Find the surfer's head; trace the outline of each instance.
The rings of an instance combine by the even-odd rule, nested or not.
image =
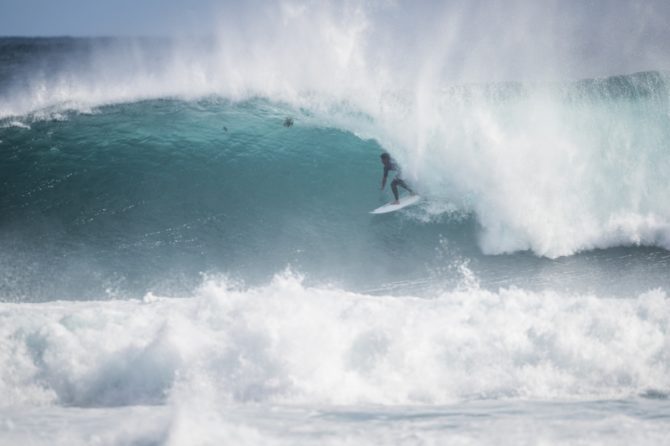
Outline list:
[[[382,153],[380,157],[383,163],[385,164],[389,163],[391,158],[389,154],[385,152],[383,153]]]

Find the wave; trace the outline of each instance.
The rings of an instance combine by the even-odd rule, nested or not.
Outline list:
[[[322,15],[306,10],[280,13],[305,25],[294,32],[314,30],[308,18],[330,30],[304,45],[293,33],[273,42],[278,32],[262,32],[245,58],[241,36],[187,41],[127,39],[3,40],[2,50],[10,61],[0,74],[0,144],[9,157],[2,174],[10,188],[3,198],[2,263],[11,273],[2,278],[3,300],[125,294],[177,287],[177,294],[190,290],[202,272],[229,272],[258,283],[289,264],[322,282],[355,283],[358,291],[378,287],[405,273],[409,282],[432,281],[446,259],[466,258],[485,263],[482,257],[530,251],[537,257],[556,259],[591,250],[627,246],[670,247],[670,210],[665,199],[670,191],[664,176],[670,165],[665,148],[670,139],[668,74],[658,71],[573,82],[513,82],[448,84],[429,67],[401,70],[387,60],[371,57],[367,16],[355,8],[338,15],[327,11]],[[392,220],[370,220],[366,213],[386,198],[377,196],[380,151],[391,151],[424,199],[423,205]],[[299,65],[320,46],[328,48],[321,60]],[[287,115],[298,123],[291,129],[280,126]]]
[[[669,314],[666,293],[657,290],[626,299],[611,299],[588,295],[560,295],[554,292],[532,293],[517,289],[503,289],[496,293],[470,287],[429,298],[370,296],[329,288],[309,288],[292,274],[282,274],[264,287],[241,289],[224,280],[208,279],[191,299],[166,299],[150,294],[141,301],[53,302],[42,304],[2,304],[2,364],[0,380],[4,406],[56,404],[68,406],[105,407],[163,403],[202,391],[218,401],[358,405],[362,404],[431,405],[474,399],[607,399],[670,391],[667,332]]]
[[[141,295],[150,290],[180,295],[193,289],[201,272],[225,272],[256,285],[289,265],[319,283],[333,283],[361,291],[400,281],[448,286],[455,278],[451,264],[468,258],[483,280],[523,286],[546,282],[549,273],[551,286],[562,286],[561,272],[573,277],[589,276],[610,290],[603,272],[623,263],[595,253],[570,260],[560,259],[590,249],[643,245],[670,248],[670,212],[664,199],[669,189],[664,178],[670,159],[662,147],[670,138],[660,73],[601,82],[603,90],[578,100],[580,90],[521,85],[473,86],[444,92],[433,112],[416,121],[414,104],[405,96],[386,97],[386,106],[373,116],[342,102],[326,106],[316,98],[308,109],[261,99],[239,102],[214,97],[191,101],[163,99],[100,107],[93,114],[65,113],[56,120],[13,118],[0,131],[0,139],[7,161],[1,168],[8,187],[2,201],[1,263],[7,272],[0,284],[3,300],[36,300],[92,296]],[[367,212],[390,198],[378,193],[381,170],[378,157],[384,149],[392,152],[424,199],[420,205],[387,219],[371,219]],[[625,260],[627,274],[617,273],[617,288],[664,286],[664,253],[641,251],[633,267]],[[523,250],[557,262],[536,261],[530,270],[523,254]],[[297,123],[288,129],[281,124],[288,115]],[[640,91],[635,99],[628,96],[632,85]],[[519,256],[486,257],[517,252]],[[596,284],[580,283],[576,291]]]

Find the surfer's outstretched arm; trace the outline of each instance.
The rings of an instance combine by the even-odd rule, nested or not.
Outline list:
[[[381,190],[384,190],[386,184],[388,173],[388,168],[384,168],[383,179],[382,178]]]

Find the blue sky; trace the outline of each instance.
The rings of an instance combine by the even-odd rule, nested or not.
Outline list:
[[[165,35],[184,30],[209,30],[221,14],[232,15],[241,10],[252,11],[264,2],[259,0],[38,0],[0,0],[0,35],[42,36],[67,35],[81,36],[120,35]],[[616,24],[623,30],[636,26],[646,26],[654,39],[664,39],[670,36],[670,1],[666,0],[456,0],[420,0],[414,1],[392,0],[369,0],[360,3],[379,6],[378,10],[384,9],[384,5],[395,5],[395,10],[403,10],[403,17],[393,19],[401,22],[409,18],[419,24],[421,17],[430,19],[431,11],[441,10],[445,5],[455,6],[458,10],[488,9],[492,7],[515,8],[544,8],[551,14],[558,10],[567,13],[553,22],[557,22],[570,15],[586,24],[581,31],[586,35],[591,30],[594,35],[603,32],[602,19],[606,18],[608,24]],[[277,0],[272,3],[288,3],[299,4],[301,0]],[[301,3],[325,4],[327,0],[306,0]],[[333,3],[356,3],[355,0],[341,0]],[[617,38],[616,29],[611,29],[612,38]]]
[[[279,0],[273,1],[249,0],[20,0],[0,0],[0,35],[40,36],[167,35],[184,30],[206,30],[214,27],[218,16],[234,14],[239,11],[254,12],[262,3],[293,3],[326,4],[328,0]],[[645,27],[650,39],[665,39],[670,36],[670,0],[443,0],[420,0],[414,1],[392,0],[370,1],[359,2],[368,5],[380,5],[376,10],[383,11],[385,5],[395,5],[391,9],[403,11],[402,17],[397,16],[391,19],[398,22],[411,21],[420,26],[422,19],[430,20],[432,12],[443,10],[445,5],[469,14],[474,9],[482,10],[500,7],[511,10],[528,9],[545,9],[552,26],[569,17],[582,23],[580,31],[588,40],[605,31],[615,40],[625,36],[618,36],[615,28],[608,30],[603,25],[603,20],[625,32],[632,28]],[[343,0],[332,3],[356,3],[355,0]],[[558,11],[561,17],[553,16]]]
[[[148,35],[152,36],[171,34],[182,29],[194,29],[210,27],[212,18],[216,16],[218,8],[225,3],[229,8],[233,2],[211,0],[25,0],[0,0],[0,35],[23,36],[56,36],[69,35],[73,36]]]

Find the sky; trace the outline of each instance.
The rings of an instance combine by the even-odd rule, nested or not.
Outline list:
[[[265,2],[254,0],[247,1],[221,0],[0,0],[0,35],[33,36],[167,35],[181,29],[206,29],[212,26],[216,17],[221,14],[232,14],[250,4],[254,7]],[[670,18],[670,1],[666,0],[509,0],[422,0],[414,1],[392,0],[365,1],[365,3],[383,6],[393,5],[402,11],[405,17],[421,19],[425,12],[440,11],[446,5],[454,5],[461,10],[468,10],[472,4],[481,9],[494,8],[501,5],[515,9],[514,5],[547,7],[550,12],[557,4],[563,12],[574,12],[582,22],[590,24],[594,33],[601,32],[603,17],[609,24],[613,15],[624,30],[633,22],[637,25],[647,26],[652,33],[667,29],[660,38],[670,37],[668,22]],[[271,3],[301,4],[319,4],[314,1],[278,0]],[[353,1],[342,0],[342,3],[357,3]]]
[[[9,36],[149,36],[170,35],[181,29],[194,29],[211,27],[211,18],[216,15],[217,8],[224,3],[229,7],[235,2],[210,0],[28,0],[0,0],[0,35]]]

